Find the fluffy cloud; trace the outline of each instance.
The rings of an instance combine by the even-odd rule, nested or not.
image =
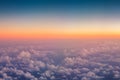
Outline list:
[[[25,46],[20,45],[16,45],[9,47],[1,47],[0,50],[0,80],[58,80],[56,79],[65,80],[110,80],[108,79],[115,80],[119,80],[120,78],[120,46],[120,42],[112,41],[104,41],[102,42],[94,43],[94,45],[88,46],[69,48],[65,49],[58,47],[59,48],[55,47],[50,48],[48,47],[41,47],[42,45],[37,46],[33,44],[31,48],[27,43]]]
[[[20,58],[30,58],[31,56],[31,54],[27,51],[23,51],[17,56]]]

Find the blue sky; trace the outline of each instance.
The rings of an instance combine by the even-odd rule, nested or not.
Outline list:
[[[91,14],[100,13],[104,14],[119,13],[120,3],[120,1],[118,0],[0,0],[0,14],[19,14],[28,13],[26,14],[35,13],[67,13],[71,14],[76,13],[80,15],[81,14],[89,14],[87,13]]]

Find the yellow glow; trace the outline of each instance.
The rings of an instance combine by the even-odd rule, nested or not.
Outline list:
[[[106,20],[98,19],[94,19],[90,20],[85,20],[69,21],[65,21],[67,22],[56,20],[48,20],[40,21],[42,20],[30,21],[26,21],[28,22],[22,21],[1,21],[0,24],[0,38],[97,38],[101,37],[105,38],[110,37],[112,38],[116,37],[120,37],[120,25],[119,20],[115,21]]]

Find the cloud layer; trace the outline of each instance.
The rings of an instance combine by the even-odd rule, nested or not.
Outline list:
[[[5,47],[0,47],[0,80],[119,80],[120,78],[120,42],[118,41],[97,41],[99,42],[95,42],[94,41],[95,45],[81,47],[67,48],[64,49],[59,47],[60,46],[57,47],[55,46],[51,48],[47,47],[43,47],[43,45],[37,45],[39,46],[27,44],[23,46],[24,45],[13,45]]]

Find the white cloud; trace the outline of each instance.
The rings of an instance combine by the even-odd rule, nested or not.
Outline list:
[[[64,51],[64,49],[57,49],[57,47],[50,49],[48,47],[46,48],[41,48],[40,46],[40,49],[33,45],[30,49],[28,45],[19,47],[17,46],[14,47],[12,46],[8,48],[0,48],[0,65],[1,63],[0,70],[0,75],[4,77],[2,78],[1,76],[0,79],[7,80],[7,79],[12,80],[20,78],[23,76],[28,79],[33,80],[47,80],[49,79],[54,80],[59,79],[64,80],[62,79],[69,80],[67,79],[76,80],[80,80],[78,79],[84,80],[105,79],[105,75],[112,75],[113,77],[113,79],[120,79],[120,67],[119,62],[120,54],[119,56],[120,50],[120,46],[119,48],[120,43],[118,44],[117,44],[114,42],[102,42],[103,44],[99,43],[101,44],[98,43],[93,46],[86,46],[79,48],[74,48],[73,52],[72,49],[67,49],[67,51]],[[14,76],[11,75],[14,74]],[[18,52],[18,56],[17,54]],[[62,59],[61,57],[62,55]]]
[[[18,58],[30,58],[31,56],[31,54],[27,51],[22,51],[18,56]]]

